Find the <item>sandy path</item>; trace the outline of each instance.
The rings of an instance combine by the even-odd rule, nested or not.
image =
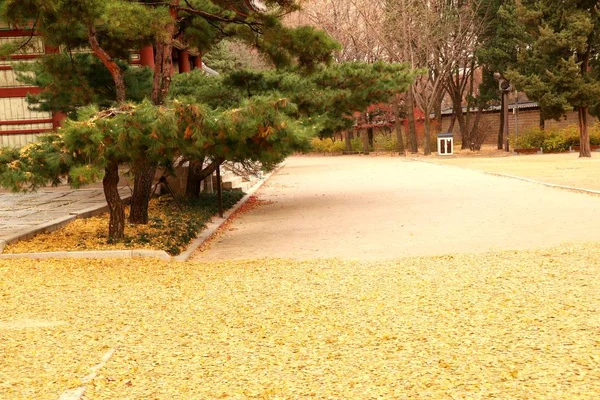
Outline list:
[[[207,260],[230,259],[250,259],[267,257],[304,259],[330,257],[354,260],[382,260],[407,256],[481,252],[504,249],[540,248],[567,242],[600,241],[598,218],[600,211],[600,197],[555,189],[511,179],[491,176],[475,171],[387,157],[358,157],[295,157],[259,191],[259,197],[267,203],[243,215],[233,222],[226,233],[214,241],[209,250],[196,255],[196,259]]]

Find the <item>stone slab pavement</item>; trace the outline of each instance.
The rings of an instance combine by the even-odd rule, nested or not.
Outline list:
[[[35,231],[71,217],[85,211],[90,212],[107,207],[102,188],[77,189],[77,190],[65,187],[59,187],[32,193],[16,194],[4,192],[0,192],[0,239],[9,242]],[[125,198],[131,195],[130,188],[125,186],[120,188],[121,196]]]
[[[456,167],[431,164],[398,157],[346,156],[342,157],[294,157],[257,193],[262,205],[240,216],[229,225],[228,230],[214,240],[207,251],[196,253],[196,260],[216,260],[270,258],[337,258],[355,260],[372,260],[393,259],[405,256],[445,255],[455,253],[477,253],[497,250],[541,248],[572,242],[600,241],[600,196],[573,192]]]

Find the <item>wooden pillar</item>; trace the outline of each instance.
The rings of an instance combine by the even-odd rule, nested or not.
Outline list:
[[[195,57],[194,58],[194,67],[198,69],[202,69],[202,57],[203,56],[199,55]]]
[[[67,117],[64,113],[60,112],[53,112],[52,119],[53,129],[56,130],[63,125],[64,120],[68,119],[67,118]]]
[[[142,66],[146,66],[152,69],[154,69],[155,65],[154,53],[153,46],[151,45],[150,45],[142,47],[139,51],[140,61],[140,65]]]
[[[58,54],[59,52],[59,48],[46,44],[44,46],[44,50],[45,54]]]
[[[178,58],[179,72],[182,73],[190,72],[191,70],[189,52],[186,50],[180,50],[178,53]]]

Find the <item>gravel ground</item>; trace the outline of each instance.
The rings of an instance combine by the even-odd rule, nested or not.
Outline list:
[[[277,260],[217,263],[164,264],[153,261],[22,261],[0,262],[0,320],[63,321],[66,325],[42,328],[0,328],[0,399],[56,399],[65,389],[81,384],[76,378],[86,375],[110,347],[118,349],[87,390],[86,399],[306,399],[406,399],[410,398],[457,399],[495,398],[500,399],[597,399],[600,395],[600,279],[599,244],[534,251],[418,258],[376,263],[332,260],[308,261]]]
[[[499,250],[539,248],[552,246],[567,242],[600,241],[600,231],[596,215],[600,215],[600,197],[550,188],[512,179],[487,175],[477,171],[408,160],[403,158],[346,156],[342,157],[293,157],[257,194],[263,205],[235,219],[224,233],[214,240],[208,251],[196,252],[196,260],[279,258],[311,259],[335,257],[350,260],[387,260],[407,256],[436,255],[459,253],[476,253]]]

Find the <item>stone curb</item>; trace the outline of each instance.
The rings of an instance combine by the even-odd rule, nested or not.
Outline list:
[[[218,217],[214,217],[212,221],[207,224],[205,229],[201,231],[197,238],[190,243],[184,252],[172,258],[177,261],[188,261],[195,251],[205,242],[210,239],[227,220],[243,205],[250,199],[250,197],[276,173],[286,165],[285,161],[281,163],[273,170],[260,180],[246,192],[246,195],[231,208],[225,212],[223,218]]]
[[[172,257],[164,251],[154,250],[106,250],[104,251],[69,251],[47,252],[22,253],[14,254],[0,254],[0,260],[5,259],[17,259],[21,258],[40,259],[47,259],[51,258],[62,259],[87,258],[92,259],[134,258],[153,258],[167,261],[171,261]]]
[[[55,231],[65,226],[77,218],[87,218],[99,215],[108,211],[108,205],[101,205],[97,206],[93,206],[77,212],[72,212],[68,215],[28,229],[24,232],[19,233],[0,239],[0,255],[2,255],[4,249],[7,244],[11,244],[21,240],[25,240],[30,239],[40,233],[46,233]],[[126,203],[130,201],[130,196],[125,196],[122,200]]]
[[[23,232],[11,235],[3,238],[6,244],[11,244],[20,240],[26,240],[31,238],[35,236],[40,233],[47,232],[51,232],[59,229],[76,219],[76,216],[71,215],[67,215],[67,216],[59,218],[53,220],[34,227],[30,228]]]
[[[286,165],[285,160],[249,189],[244,197],[231,208],[224,213],[224,218],[214,217],[213,221],[209,222],[204,230],[200,232],[199,236],[189,244],[185,251],[177,256],[171,256],[164,251],[156,250],[145,250],[141,249],[125,250],[83,251],[74,251],[42,252],[10,254],[1,254],[6,245],[18,240],[30,238],[43,231],[50,232],[58,229],[77,218],[85,218],[101,214],[100,210],[108,206],[91,207],[63,218],[58,219],[37,227],[24,235],[20,234],[0,240],[0,259],[18,259],[22,258],[37,259],[47,259],[51,258],[66,259],[86,258],[93,259],[136,258],[152,258],[167,261],[187,261],[195,251],[199,247],[215,233],[231,216],[237,210],[250,199],[253,194],[274,174]]]
[[[452,165],[448,165],[428,160],[423,160],[414,158],[411,160],[439,166],[460,168],[478,172],[488,175],[507,178],[519,180],[524,181],[530,183],[537,184],[553,188],[566,190],[588,194],[600,195],[600,191],[588,189],[555,184],[523,177],[513,175],[483,171],[461,166]]]

